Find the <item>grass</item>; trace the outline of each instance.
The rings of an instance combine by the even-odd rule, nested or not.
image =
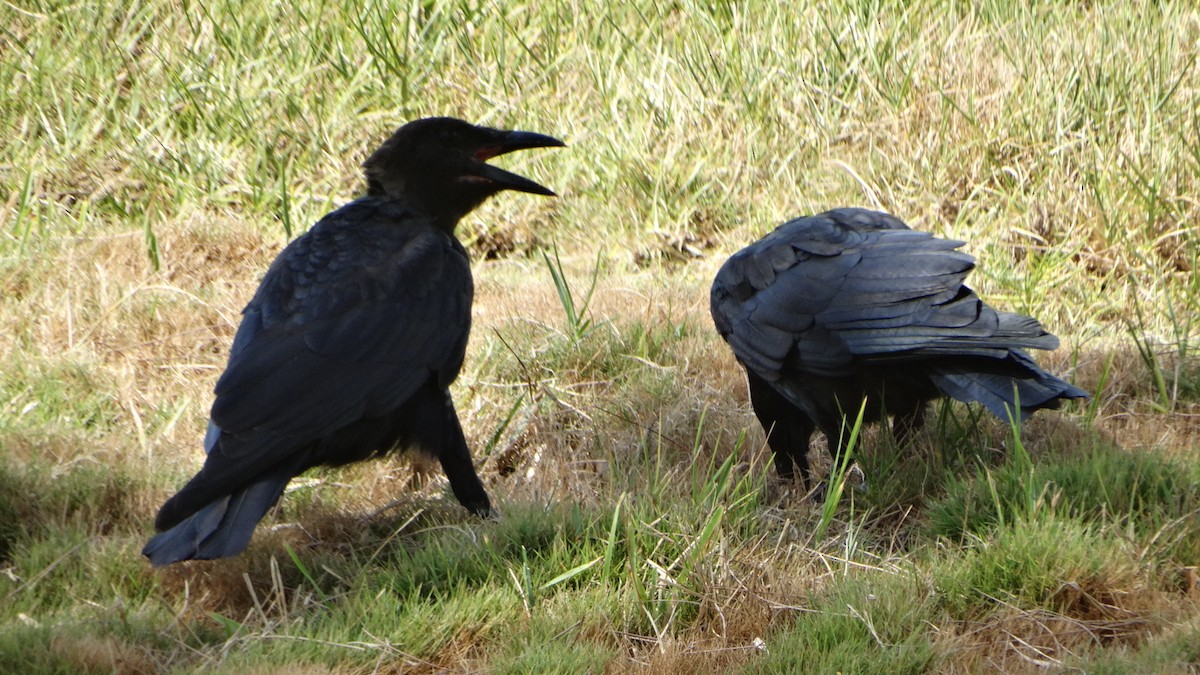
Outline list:
[[[1200,14],[1187,3],[833,0],[797,8],[784,3],[403,2],[181,3],[17,2],[0,8],[0,305],[0,672],[710,671],[988,671],[1189,672],[1200,668],[1198,497],[1200,256],[1200,127],[1197,122]],[[463,221],[458,232],[476,261],[475,329],[455,399],[482,475],[504,517],[481,523],[456,506],[436,466],[407,457],[313,473],[298,480],[240,558],[151,570],[139,556],[158,504],[198,466],[205,416],[240,310],[280,246],[362,189],[358,164],[401,121],[434,113],[554,134],[570,147],[500,160],[558,191],[557,200],[505,194]],[[993,305],[1038,316],[1064,344],[1041,362],[1094,394],[1093,400],[1033,417],[1017,435],[979,410],[943,404],[909,449],[874,428],[861,429],[853,453],[869,484],[816,504],[776,478],[739,369],[707,318],[707,285],[725,257],[788,218],[844,204],[885,208],[920,229],[963,240],[980,262],[970,282]],[[827,452],[812,448],[817,471],[828,471]]]

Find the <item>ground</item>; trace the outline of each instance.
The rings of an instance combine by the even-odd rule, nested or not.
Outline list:
[[[1200,13],[1186,4],[833,1],[795,8],[786,3],[272,3],[214,4],[12,3],[0,10],[0,121],[0,439],[0,671],[41,672],[755,671],[768,672],[1193,672],[1200,668],[1200,494],[1200,361],[1199,202]],[[476,305],[466,368],[453,390],[482,477],[503,515],[481,523],[456,504],[435,464],[408,455],[300,477],[239,558],[153,569],[139,556],[159,504],[201,465],[204,419],[241,310],[275,253],[318,218],[363,190],[358,164],[401,122],[435,113],[556,135],[569,147],[498,160],[559,192],[557,200],[504,193],[465,220],[458,231],[475,261]],[[724,258],[788,218],[837,206],[879,207],[940,236],[961,239],[979,262],[970,283],[993,306],[1037,316],[1063,343],[1039,362],[1095,396],[1010,429],[976,408],[944,404],[911,448],[897,448],[885,431],[864,429],[854,452],[865,483],[818,502],[776,478],[738,366],[708,319],[707,286]],[[810,453],[820,471],[829,463],[821,440]]]

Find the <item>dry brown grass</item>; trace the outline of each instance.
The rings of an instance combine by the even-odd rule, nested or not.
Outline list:
[[[144,648],[115,638],[105,638],[94,636],[81,635],[79,636],[59,636],[52,639],[52,648],[61,654],[64,662],[69,664],[79,672],[108,672],[134,675],[160,673],[160,664],[155,655]]]
[[[226,665],[230,654],[254,652],[254,640],[332,613],[283,553],[288,545],[304,560],[333,561],[436,539],[437,527],[472,528],[447,497],[440,471],[420,457],[398,457],[317,474],[285,498],[240,559],[118,574],[108,569],[133,560],[159,503],[197,466],[210,395],[243,306],[284,239],[280,219],[287,214],[299,230],[357,190],[357,166],[372,143],[403,118],[442,113],[562,135],[569,148],[509,164],[559,190],[560,199],[499,198],[464,223],[460,233],[476,259],[477,294],[467,368],[453,390],[483,477],[503,511],[574,503],[591,516],[650,499],[648,487],[663,487],[662,511],[691,500],[694,469],[739,453],[735,476],[755,476],[768,458],[739,367],[711,328],[706,287],[724,257],[789,217],[849,204],[886,208],[918,228],[963,240],[980,264],[970,283],[995,306],[1031,313],[1063,338],[1063,348],[1038,360],[1097,395],[1094,418],[1085,406],[1036,416],[1022,430],[1034,461],[1087,455],[1102,443],[1191,463],[1200,440],[1195,361],[1197,294],[1197,43],[1200,15],[1188,5],[936,3],[850,3],[757,7],[712,3],[482,7],[434,4],[378,16],[335,3],[301,21],[292,5],[253,3],[235,9],[93,3],[12,9],[1,42],[0,116],[10,133],[0,163],[0,458],[52,494],[19,500],[12,521],[47,534],[32,544],[39,569],[5,567],[25,612],[67,623],[79,602],[114,607],[135,595],[182,631],[215,629],[211,611],[247,624],[239,636],[159,651],[102,632],[52,640],[75,669],[144,671]],[[863,575],[910,573],[933,543],[920,532],[925,493],[839,513],[821,542],[811,538],[821,511],[794,486],[767,479],[760,492],[758,539],[723,533],[681,602],[695,612],[656,635],[637,611],[582,621],[576,638],[617,651],[608,668],[689,672],[738,668],[760,657],[753,638],[781,634],[827,593]],[[1105,578],[1052,608],[1005,607],[971,622],[937,624],[938,668],[952,671],[1057,669],[1094,650],[1135,651],[1195,619],[1194,586],[1174,563]],[[503,629],[463,620],[435,657],[407,654],[385,637],[367,639],[379,673],[487,669],[500,633],[528,630],[531,615]],[[538,252],[558,244],[575,290],[585,289],[599,250],[603,267],[592,305],[593,333],[567,347],[562,308]],[[251,672],[366,672],[371,666],[326,667],[293,636],[299,654],[276,665],[233,665]],[[995,467],[1012,448],[1004,425],[985,419],[978,463]],[[52,538],[83,531],[105,553],[83,561]],[[1131,335],[1152,346],[1171,391],[1164,397]],[[870,431],[861,455],[867,465],[890,452],[886,435]],[[917,439],[913,462],[928,463],[941,451],[931,430]],[[660,533],[665,546],[695,542],[698,533],[682,525]],[[638,352],[645,328],[663,331],[653,359]],[[375,50],[385,34],[406,38],[404,57]],[[829,460],[819,441],[809,454],[820,472]],[[569,592],[545,600],[568,616]],[[146,231],[153,233],[161,266],[151,264]],[[1135,537],[1119,523],[1106,536]],[[52,493],[79,480],[79,494]],[[631,523],[653,534],[663,523]]]
[[[1063,668],[1072,660],[1077,660],[1096,650],[1115,647],[1134,649],[1153,636],[1173,626],[1176,621],[1195,609],[1182,609],[1177,598],[1152,593],[1153,597],[1140,599],[1136,610],[1087,601],[1089,608],[1082,611],[1061,613],[1045,610],[1028,611],[1010,607],[996,613],[985,621],[943,626],[935,642],[945,655],[942,671],[950,673],[989,671],[1011,673],[1030,673]]]

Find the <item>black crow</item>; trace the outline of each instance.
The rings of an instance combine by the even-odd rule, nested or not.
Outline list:
[[[810,483],[807,453],[811,435],[818,428],[825,434],[836,466],[846,439],[845,416],[853,422],[865,399],[864,423],[893,414],[897,439],[906,440],[922,423],[926,403],[942,396],[980,404],[1005,421],[1018,400],[1021,420],[1041,408],[1057,408],[1063,399],[1088,397],[1087,393],[1043,371],[1023,349],[1055,349],[1060,342],[1032,318],[993,310],[962,282],[974,266],[974,258],[957,250],[964,242],[944,240],[913,230],[888,213],[848,208],[788,221],[767,236],[733,255],[720,269],[711,288],[711,311],[717,328],[747,372],[752,405],[766,433],[781,477],[791,480],[797,463],[806,486]]]
[[[154,525],[159,532],[142,550],[155,566],[191,559],[212,559],[236,555],[246,547],[259,520],[280,497],[291,478],[316,465],[334,466],[378,456],[398,446],[420,448],[438,457],[458,501],[478,516],[490,514],[490,500],[476,473],[448,389],[460,371],[468,338],[473,288],[468,256],[453,232],[458,221],[487,198],[505,189],[552,196],[554,192],[528,179],[485,163],[487,159],[516,150],[564,145],[560,140],[536,133],[492,129],[449,118],[427,118],[402,126],[363,163],[368,194],[330,213],[285,248],[273,262],[246,308],[231,348],[228,365],[216,385],[205,447],[208,456],[201,471],[161,507]]]

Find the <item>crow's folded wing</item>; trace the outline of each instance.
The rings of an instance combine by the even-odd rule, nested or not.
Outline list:
[[[359,419],[383,415],[399,407],[435,373],[448,385],[461,366],[468,336],[473,288],[468,260],[462,246],[447,233],[421,223],[395,222],[395,216],[351,204],[325,218],[281,253],[245,310],[226,369],[216,386],[211,420],[224,436],[238,441],[215,443],[204,471],[241,472],[278,463],[293,448],[323,437]]]
[[[819,376],[842,377],[869,363],[946,356],[1005,356],[1011,347],[1053,348],[1058,342],[1033,319],[994,311],[962,283],[973,266],[973,257],[956,250],[963,242],[938,239],[929,234],[910,230],[889,215],[858,209],[845,209],[787,222],[770,235],[732,256],[719,273],[713,286],[712,307],[715,322],[741,362],[769,381],[777,380],[785,370]]]

